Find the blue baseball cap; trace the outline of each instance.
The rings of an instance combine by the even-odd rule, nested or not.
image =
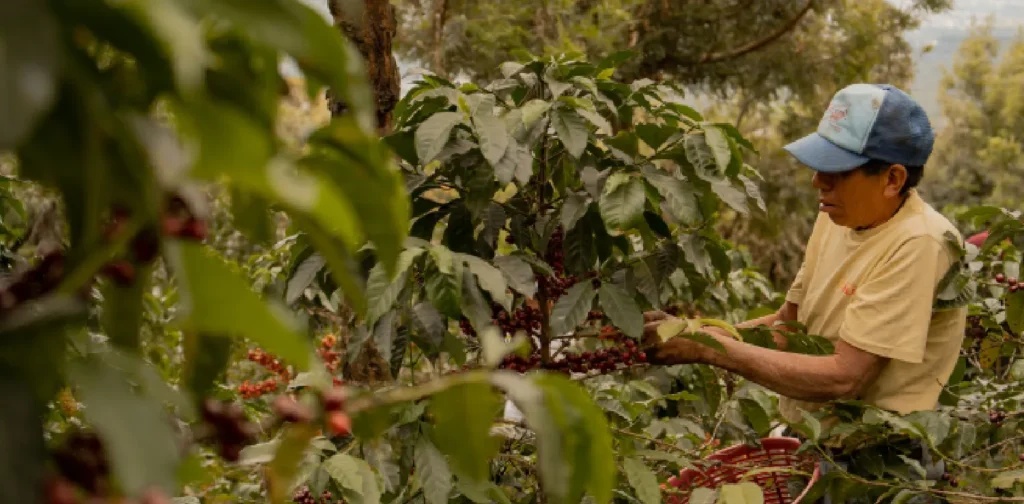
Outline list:
[[[887,84],[853,84],[836,93],[815,132],[783,147],[802,163],[815,170],[828,173],[840,173],[852,170],[873,159],[906,166],[924,166],[932,151],[934,136],[928,117],[922,107],[902,90]]]

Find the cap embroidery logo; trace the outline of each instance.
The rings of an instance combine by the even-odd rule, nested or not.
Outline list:
[[[855,294],[856,290],[856,285],[854,284],[848,283],[844,283],[842,287],[842,291],[845,295],[852,296]]]
[[[833,104],[828,111],[827,118],[830,126],[835,132],[840,132],[841,128],[838,124],[839,121],[847,117],[848,113],[848,106]]]

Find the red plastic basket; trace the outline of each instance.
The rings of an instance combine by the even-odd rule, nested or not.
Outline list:
[[[722,464],[710,464],[704,469],[688,469],[681,470],[678,478],[670,478],[669,484],[681,490],[681,494],[669,495],[665,502],[672,504],[688,504],[690,490],[698,487],[715,488],[728,483],[737,483],[743,475],[753,469],[762,467],[797,468],[808,463],[807,455],[798,455],[794,452],[802,445],[798,439],[789,437],[768,437],[761,440],[762,447],[739,445],[720,450],[705,458]],[[750,478],[763,489],[765,504],[798,504],[821,475],[817,461],[814,461],[814,470],[804,492],[794,498],[789,492],[786,482],[791,475],[787,472],[767,471],[758,473]]]

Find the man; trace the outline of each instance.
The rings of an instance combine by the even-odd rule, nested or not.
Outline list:
[[[725,354],[682,337],[660,342],[656,328],[670,317],[660,312],[646,313],[645,340],[651,362],[664,364],[705,363],[728,370],[781,394],[780,409],[786,419],[799,423],[802,410],[814,411],[830,400],[854,399],[902,414],[935,408],[942,388],[955,367],[964,333],[966,308],[933,312],[933,303],[940,280],[957,259],[947,246],[945,233],[962,238],[952,223],[920,198],[916,190],[935,139],[924,110],[903,91],[888,85],[854,84],[837,92],[815,132],[784,148],[813,171],[812,185],[819,191],[820,212],[806,248],[804,261],[780,309],[774,314],[740,324],[741,328],[794,320],[806,325],[808,333],[824,336],[834,343],[835,353],[825,356],[794,354],[739,342],[718,328],[703,328],[724,346]],[[776,332],[775,341],[783,348],[786,340]]]

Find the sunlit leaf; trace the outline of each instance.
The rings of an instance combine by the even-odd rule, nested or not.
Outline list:
[[[174,267],[180,271],[179,279],[183,287],[182,304],[195,328],[212,334],[239,335],[252,340],[266,350],[275,354],[300,370],[306,370],[312,350],[298,323],[283,306],[268,300],[262,300],[250,287],[244,276],[233,271],[226,263],[198,245],[182,243],[178,248],[180,260]]]

